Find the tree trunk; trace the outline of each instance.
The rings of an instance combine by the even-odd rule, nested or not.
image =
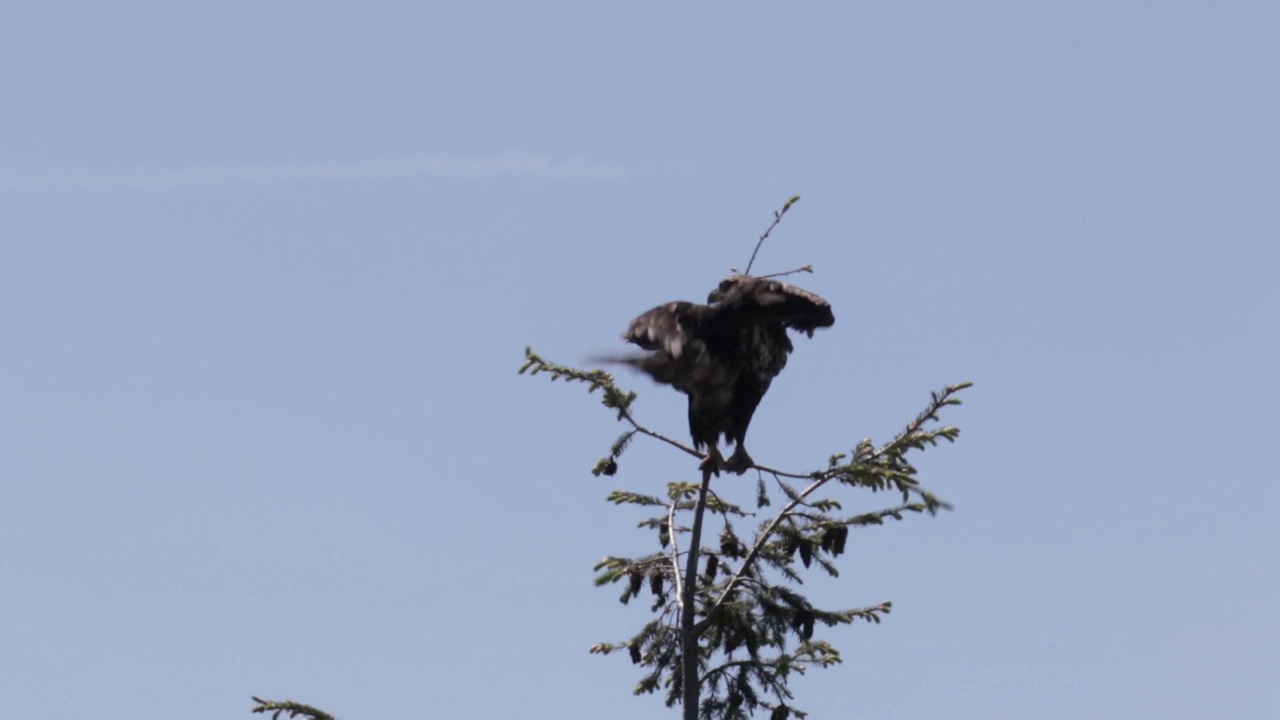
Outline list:
[[[693,521],[684,569],[684,581],[681,600],[682,680],[682,690],[683,720],[698,720],[700,700],[699,655],[699,638],[696,628],[697,621],[696,606],[698,576],[697,575],[703,519],[712,470],[704,469]]]

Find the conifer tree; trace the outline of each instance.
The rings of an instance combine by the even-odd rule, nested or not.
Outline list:
[[[961,404],[957,394],[971,383],[961,383],[931,394],[929,405],[892,439],[880,446],[863,439],[850,452],[831,455],[822,469],[797,474],[758,465],[753,505],[758,512],[782,503],[747,536],[737,528],[756,514],[713,490],[711,469],[704,470],[700,482],[668,482],[665,496],[616,489],[606,497],[611,504],[644,507],[652,514],[639,525],[654,531],[657,550],[639,558],[608,556],[595,566],[597,586],[622,585],[621,603],[649,594],[653,618],[627,640],[595,644],[589,651],[606,655],[623,650],[644,672],[634,690],[637,695],[665,690],[666,705],[682,703],[684,720],[745,720],[764,708],[771,720],[806,716],[791,704],[790,676],[841,662],[839,650],[815,635],[816,627],[846,625],[862,620],[876,624],[892,610],[890,601],[856,608],[822,609],[794,589],[806,571],[816,568],[837,577],[834,560],[844,553],[850,529],[878,525],[914,514],[931,514],[952,507],[921,486],[907,454],[957,438],[958,428],[937,425],[943,407]],[[628,427],[591,471],[596,475],[615,476],[623,452],[637,435],[651,437],[701,459],[699,452],[636,421],[632,408],[637,394],[620,389],[609,372],[556,365],[528,349],[520,372],[585,383]],[[894,494],[897,501],[870,512],[846,513],[841,496],[858,489]],[[708,515],[718,524],[713,541],[706,536]]]
[[[770,720],[806,717],[806,713],[791,704],[790,678],[814,667],[827,667],[842,662],[839,650],[816,634],[819,626],[851,625],[859,620],[877,624],[892,610],[890,601],[854,608],[819,608],[796,590],[806,572],[816,569],[837,577],[836,559],[844,553],[850,530],[952,507],[922,486],[907,455],[958,437],[958,428],[940,425],[940,410],[961,403],[958,394],[972,383],[960,383],[932,393],[928,405],[895,436],[881,445],[864,438],[849,452],[830,455],[819,469],[799,474],[758,465],[751,510],[712,487],[713,469],[703,469],[700,482],[669,481],[664,495],[614,489],[606,498],[613,504],[641,507],[649,514],[639,525],[655,533],[656,550],[641,557],[607,556],[594,567],[596,586],[620,585],[623,604],[647,594],[652,618],[626,640],[597,643],[590,652],[605,655],[623,651],[643,671],[634,694],[664,692],[667,707],[681,703],[684,720],[745,720],[766,711]],[[526,347],[526,360],[519,372],[586,384],[627,428],[592,469],[593,475],[615,476],[623,453],[638,435],[660,441],[702,460],[700,452],[637,421],[633,408],[637,395],[619,387],[611,374],[601,369],[583,370],[551,363]],[[856,490],[892,495],[895,501],[874,510],[850,513],[844,507]],[[798,197],[787,202],[756,245],[752,261],[763,242]],[[739,529],[762,517],[752,530]]]

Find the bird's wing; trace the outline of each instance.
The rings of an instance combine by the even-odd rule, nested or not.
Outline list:
[[[812,336],[814,329],[834,325],[834,317],[829,303],[822,297],[798,287],[774,280],[753,278],[748,282],[741,282],[729,290],[718,306],[733,315],[746,314],[778,321],[789,327],[802,331]]]
[[[623,334],[621,338],[646,350],[666,352],[674,358],[680,358],[695,338],[699,323],[712,308],[684,301],[674,301],[654,308],[635,318]]]

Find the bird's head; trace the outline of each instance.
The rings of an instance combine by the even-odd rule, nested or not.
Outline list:
[[[735,274],[722,280],[718,287],[709,294],[707,301],[708,304],[715,304],[725,301],[730,295],[734,289],[755,279],[750,276],[739,274]]]

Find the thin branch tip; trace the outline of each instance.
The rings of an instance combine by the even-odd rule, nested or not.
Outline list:
[[[781,209],[774,212],[774,217],[773,221],[760,237],[752,253],[745,271],[741,274],[749,275],[759,250],[763,243],[769,236],[772,231],[780,222],[784,214],[801,198],[798,194],[788,199]]]
[[[813,274],[813,270],[812,265],[807,264],[800,267],[790,270],[784,272],[780,272],[759,276],[761,278],[768,278],[781,277],[799,273],[806,273]]]

